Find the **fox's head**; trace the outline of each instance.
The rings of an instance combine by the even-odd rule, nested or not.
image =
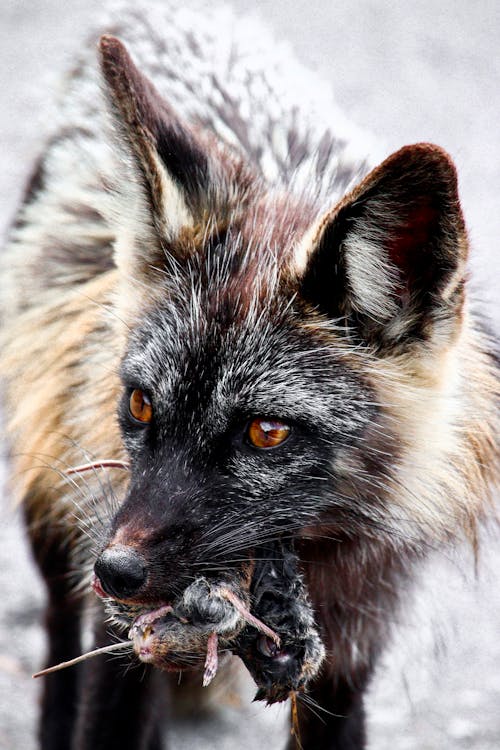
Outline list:
[[[462,336],[467,243],[452,160],[438,147],[422,143],[401,149],[373,171],[339,203],[326,209],[314,203],[314,175],[306,195],[291,194],[265,181],[251,155],[219,141],[199,123],[186,125],[137,69],[120,41],[104,36],[100,45],[102,71],[124,162],[116,250],[120,282],[116,306],[126,344],[121,365],[123,395],[118,406],[119,422],[130,462],[130,479],[125,499],[114,518],[96,568],[105,592],[129,602],[169,601],[199,574],[215,577],[242,566],[253,548],[283,533],[302,539],[328,535],[334,544],[416,545],[428,536],[441,537],[466,515],[466,502],[458,499],[459,471],[448,481],[449,464],[468,460],[454,429],[460,416],[455,398],[461,374],[456,352]]]

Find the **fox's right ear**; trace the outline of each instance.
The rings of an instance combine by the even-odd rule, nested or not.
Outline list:
[[[442,343],[453,333],[462,308],[467,250],[467,238],[458,195],[456,171],[450,158],[441,148],[425,143],[405,147],[391,156],[370,174],[309,232],[296,255],[294,274],[299,279],[299,295],[320,312],[339,323],[357,339],[378,347],[407,345],[413,341],[429,338],[439,327]]]
[[[134,216],[134,230],[139,226],[148,234],[145,242],[137,242],[131,259],[129,247],[126,251],[117,250],[117,262],[127,270],[147,276],[149,267],[158,265],[164,250],[171,249],[183,229],[193,229],[203,217],[217,212],[216,200],[222,201],[224,194],[223,166],[200,136],[180,119],[147,78],[139,71],[122,42],[114,37],[106,35],[101,37],[99,44],[100,60],[105,86],[105,94],[111,106],[114,122],[125,159],[132,168],[126,176],[127,184],[120,190],[126,198],[122,213]]]

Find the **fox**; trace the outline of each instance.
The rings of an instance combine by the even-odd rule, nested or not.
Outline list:
[[[223,654],[240,656],[268,703],[294,698],[288,750],[362,750],[367,746],[363,699],[417,566],[433,550],[466,539],[477,553],[480,526],[492,513],[492,488],[498,481],[498,363],[496,343],[470,295],[467,262],[469,246],[455,166],[446,151],[429,142],[407,145],[376,165],[318,80],[256,27],[235,25],[227,9],[207,6],[201,13],[170,3],[116,7],[68,77],[53,130],[34,169],[1,258],[0,364],[12,495],[22,507],[33,556],[46,584],[47,665],[79,657],[89,616],[95,649],[129,648],[128,660],[145,668],[124,670],[122,661],[102,658],[48,675],[43,684],[39,737],[42,750],[158,750],[163,747],[158,702],[168,681],[175,702],[177,672],[203,672],[203,684],[211,682]]]

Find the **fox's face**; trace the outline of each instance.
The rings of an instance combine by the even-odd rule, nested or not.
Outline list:
[[[422,418],[420,396],[439,386],[438,368],[461,330],[466,243],[454,169],[448,157],[433,145],[405,147],[374,171],[339,204],[326,211],[310,199],[267,184],[238,153],[181,122],[138,71],[117,39],[101,40],[102,68],[125,151],[132,160],[128,200],[117,245],[117,261],[122,280],[117,311],[126,325],[127,343],[121,366],[123,393],[117,413],[131,464],[128,492],[109,529],[108,542],[95,567],[105,592],[118,599],[135,603],[171,601],[197,574],[215,578],[244,566],[253,549],[283,533],[306,538],[327,532],[337,542],[367,539],[398,545],[405,522],[420,518],[397,471],[410,460]]]
[[[325,346],[325,334],[315,321],[315,314],[298,309],[293,296],[275,288],[238,315],[238,300],[224,288],[224,279],[209,278],[207,287],[193,292],[188,262],[173,299],[166,289],[166,300],[149,313],[131,336],[121,371],[124,388],[119,414],[123,437],[131,459],[131,478],[128,496],[114,521],[112,543],[134,547],[147,562],[149,595],[163,587],[177,587],[195,572],[221,571],[240,562],[251,547],[284,532],[298,532],[300,528],[317,523],[325,509],[344,505],[332,492],[336,459],[362,439],[370,421],[375,419],[376,409],[369,384],[350,362],[341,344]],[[175,579],[165,579],[165,570],[178,570]],[[219,246],[214,253],[231,252],[231,247]]]

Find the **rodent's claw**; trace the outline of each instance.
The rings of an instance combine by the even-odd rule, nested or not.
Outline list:
[[[146,612],[138,616],[131,627],[129,637],[132,637],[133,633],[142,631],[151,626],[157,620],[173,612],[173,607],[167,604],[161,606],[157,609]]]
[[[256,617],[247,609],[241,600],[229,589],[223,587],[219,589],[220,595],[228,600],[235,608],[246,623],[252,626],[272,640],[279,649],[280,643],[280,638],[277,633]]]
[[[218,667],[218,638],[217,633],[214,632],[209,635],[207,643],[207,651],[204,670],[202,686],[207,687],[215,677]]]

